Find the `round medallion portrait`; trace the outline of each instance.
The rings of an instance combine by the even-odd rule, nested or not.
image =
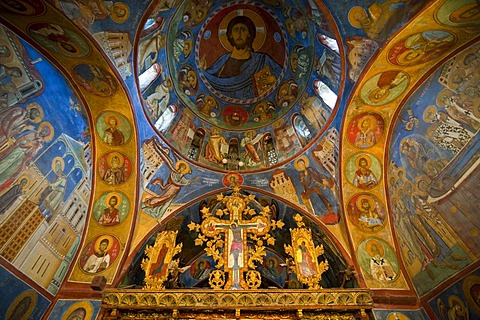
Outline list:
[[[69,320],[90,319],[93,315],[94,311],[94,307],[93,306],[90,302],[86,301],[80,301],[82,302],[77,302],[72,304],[64,311],[62,315],[61,320]]]
[[[375,232],[383,229],[386,216],[386,211],[383,204],[377,197],[372,194],[363,193],[354,195],[349,201],[347,213],[350,219],[353,224],[364,231]]]
[[[350,123],[348,127],[348,139],[352,145],[358,148],[365,149],[369,148],[375,145],[381,138],[383,134],[384,130],[384,122],[383,117],[376,113],[362,113],[353,118]]]
[[[373,106],[377,106],[384,105],[394,100],[404,93],[409,83],[409,76],[404,72],[397,70],[389,70],[375,75],[366,81],[360,91],[360,98],[366,103]]]
[[[382,171],[382,167],[380,161],[374,156],[370,154],[366,153],[360,153],[355,155],[348,159],[345,167],[345,171],[346,177],[351,184],[358,188],[363,189],[369,189],[373,188],[377,186],[381,180]]]
[[[29,319],[33,312],[37,303],[38,299],[38,295],[35,291],[30,289],[22,292],[23,293],[18,294],[8,308],[5,314],[6,318],[4,319]]]
[[[466,0],[462,1],[454,0],[447,0],[438,8],[435,17],[440,23],[447,26],[460,27],[478,26],[480,23],[480,13],[478,1],[474,0]]]
[[[129,177],[132,171],[132,164],[129,158],[125,155],[121,153],[117,152],[109,152],[101,157],[98,161],[98,172],[102,180],[107,184],[112,186],[117,185],[123,184]]]
[[[101,272],[107,269],[114,263],[120,252],[120,242],[115,236],[107,234],[98,236],[90,241],[83,250],[80,260],[80,265],[83,270],[88,273],[93,274]]]
[[[448,52],[451,47],[455,44],[456,36],[452,33],[440,30],[427,30],[420,33],[414,34],[396,43],[388,52],[388,60],[393,64],[401,66],[419,65],[427,62],[442,56],[442,52]]]
[[[74,72],[73,72],[75,80],[87,91],[92,94],[103,97],[112,96],[116,91],[118,86],[114,76],[107,71],[101,67],[95,65],[87,64],[81,64],[74,67]]]
[[[98,118],[96,122],[96,126],[97,132],[100,136],[101,140],[105,143],[111,146],[120,146],[126,143],[130,138],[132,129],[128,120],[122,115],[116,112],[110,111],[101,114]]]
[[[365,273],[376,281],[385,282],[395,281],[399,274],[399,267],[397,258],[395,252],[390,245],[380,238],[365,238],[359,245],[356,251],[359,263]]]
[[[84,38],[77,33],[61,26],[45,22],[32,24],[27,28],[30,35],[44,47],[62,55],[69,57],[82,57],[88,55],[90,52],[90,47]]]
[[[109,192],[104,194],[95,202],[94,209],[94,216],[96,221],[101,225],[105,227],[114,226],[119,224],[125,219],[129,212],[130,203],[128,198],[122,193],[118,192]]]

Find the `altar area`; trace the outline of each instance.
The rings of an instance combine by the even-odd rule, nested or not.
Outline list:
[[[333,319],[338,320],[369,319],[367,313],[374,307],[370,290],[358,288],[344,288],[345,281],[354,279],[354,270],[349,267],[336,274],[343,273],[343,282],[335,288],[324,286],[330,282],[321,279],[323,274],[332,273],[331,264],[334,256],[331,252],[327,254],[326,248],[309,226],[309,220],[297,213],[291,216],[290,228],[286,230],[284,221],[273,216],[270,207],[259,204],[251,194],[242,194],[239,188],[234,188],[232,193],[217,195],[211,206],[202,206],[201,219],[187,223],[189,230],[195,237],[194,246],[202,248],[203,255],[208,258],[195,263],[182,263],[182,253],[192,248],[184,246],[184,242],[177,243],[178,230],[163,230],[156,235],[154,243],[146,246],[140,266],[144,273],[141,289],[108,288],[103,292],[102,305],[103,319],[115,320],[132,319],[183,319],[187,320],[242,319]],[[280,261],[274,260],[270,250],[275,246],[282,256]],[[192,275],[203,287],[186,285]],[[272,280],[283,278],[282,286]],[[273,275],[274,270],[283,270]]]

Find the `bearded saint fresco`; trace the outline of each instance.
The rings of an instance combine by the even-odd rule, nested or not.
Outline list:
[[[283,74],[283,63],[281,55],[285,55],[285,50],[282,46],[283,40],[278,38],[272,42],[272,32],[278,32],[278,26],[273,18],[265,13],[258,7],[237,5],[220,11],[207,25],[214,30],[214,23],[220,22],[218,38],[206,40],[200,46],[200,57],[207,86],[227,100],[231,99],[241,101],[256,99],[266,95],[274,90]],[[212,57],[206,57],[207,43],[220,42],[224,49],[219,51],[226,52],[219,56],[217,55],[214,62]],[[262,46],[265,42],[271,43],[272,47]],[[272,55],[275,50],[279,51]]]

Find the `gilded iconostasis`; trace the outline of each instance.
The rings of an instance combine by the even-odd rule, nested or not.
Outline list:
[[[0,319],[96,319],[101,312],[101,294],[91,289],[93,277],[104,276],[107,288],[139,288],[159,285],[151,276],[164,273],[163,262],[175,262],[182,274],[161,286],[167,289],[311,289],[360,288],[372,290],[375,304],[372,319],[472,319],[480,317],[479,227],[478,222],[480,95],[480,6],[476,0],[415,1],[411,0],[347,1],[318,0],[238,1],[157,0],[149,1],[0,0],[0,262],[1,286]],[[147,254],[163,236],[158,255],[153,259]],[[300,236],[299,227],[310,231]]]

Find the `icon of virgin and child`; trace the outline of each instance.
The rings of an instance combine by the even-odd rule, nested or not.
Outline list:
[[[231,51],[220,56],[214,63],[209,66],[205,66],[204,75],[211,87],[219,93],[229,98],[245,100],[246,99],[253,99],[272,92],[278,82],[277,81],[282,73],[283,67],[268,54],[260,52],[254,51],[254,40],[263,28],[257,27],[251,18],[245,15],[237,15],[228,22],[226,30],[226,39],[229,40],[223,43],[226,48],[231,48]],[[263,32],[260,36],[264,37]]]

